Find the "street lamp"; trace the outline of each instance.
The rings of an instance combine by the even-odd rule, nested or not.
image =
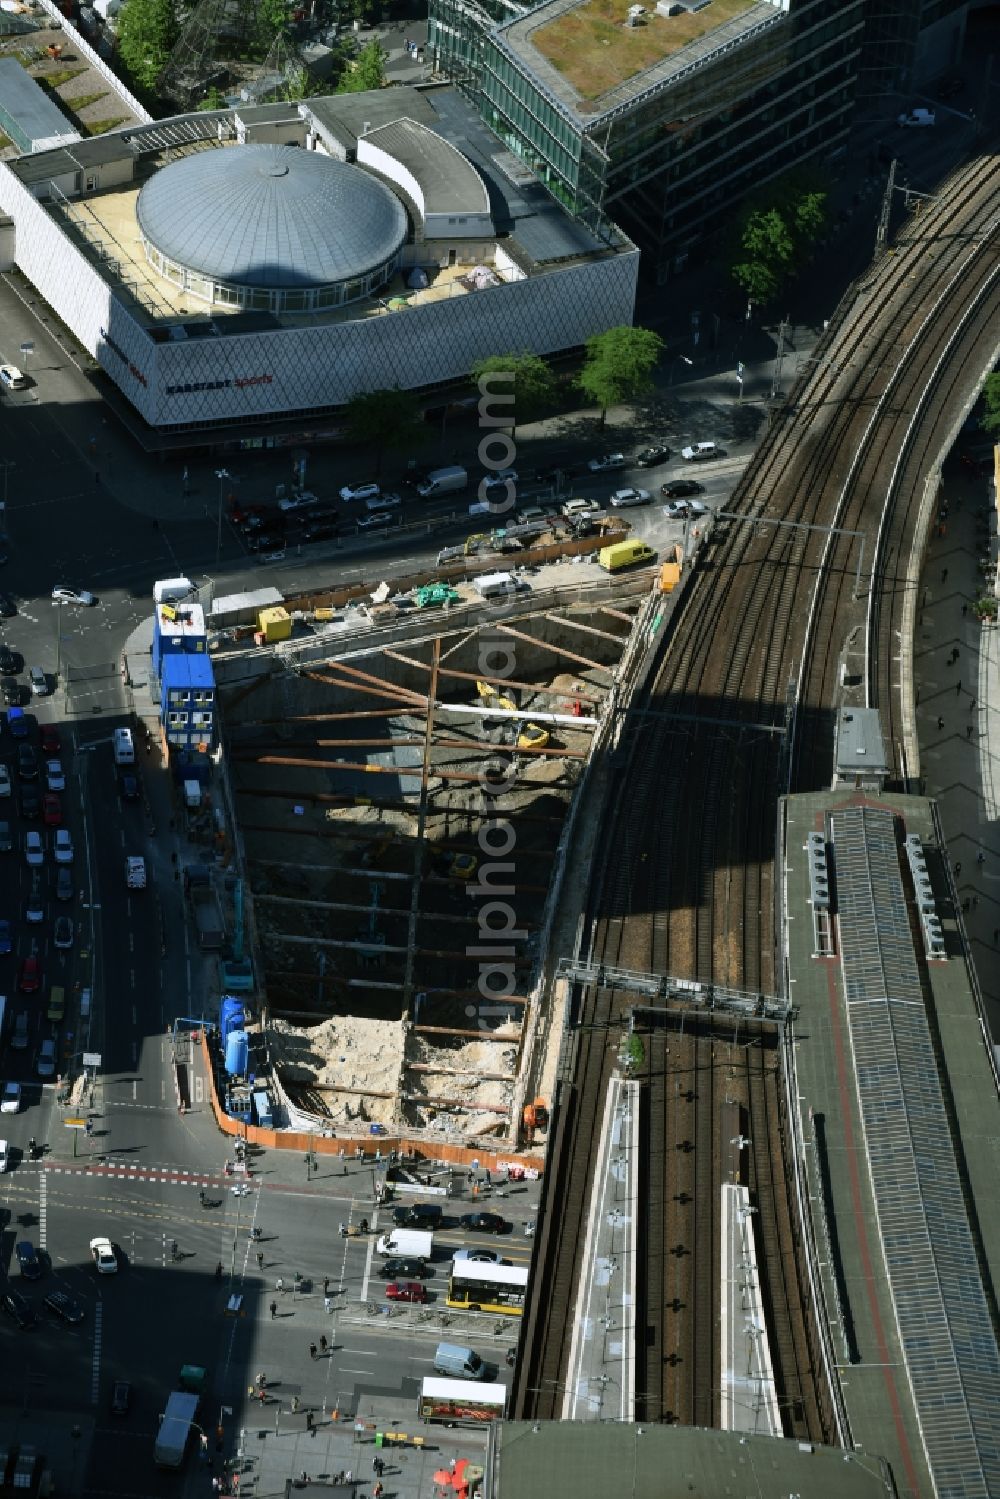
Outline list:
[[[219,496],[217,534],[217,544],[216,565],[218,565],[221,556],[222,534],[223,506],[225,484],[227,480],[231,480],[232,476],[226,468],[216,469],[216,476],[220,482]]]

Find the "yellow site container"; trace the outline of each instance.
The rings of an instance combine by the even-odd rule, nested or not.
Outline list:
[[[279,606],[265,609],[260,612],[258,619],[259,630],[266,643],[273,643],[288,639],[291,634],[292,624],[291,617],[285,609]]]
[[[660,588],[662,593],[670,593],[679,584],[681,572],[679,564],[675,562],[667,562],[662,565],[660,579]]]

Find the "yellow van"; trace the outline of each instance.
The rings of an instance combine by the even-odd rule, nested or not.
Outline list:
[[[63,986],[51,986],[47,1014],[48,1021],[55,1023],[62,1023],[65,1013],[65,996]]]
[[[656,551],[644,542],[635,540],[628,540],[615,543],[600,550],[598,554],[598,564],[611,574],[629,566],[655,559]]]

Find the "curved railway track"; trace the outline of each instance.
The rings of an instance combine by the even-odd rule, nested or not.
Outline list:
[[[774,422],[729,506],[744,518],[703,557],[672,622],[644,694],[631,710],[623,743],[629,759],[606,809],[600,868],[589,911],[590,960],[772,994],[778,988],[773,869],[779,796],[829,784],[842,668],[858,669],[869,702],[879,707],[897,778],[912,774],[900,715],[902,642],[915,567],[933,497],[923,483],[954,420],[954,405],[990,363],[1000,322],[1000,162],[987,157],[956,174],[842,304],[812,366]],[[750,1180],[765,1254],[761,1272],[785,1433],[829,1441],[834,1435],[830,1404],[820,1384],[817,1337],[783,1165],[784,1105],[777,1067],[766,1077],[765,1052],[688,1034],[673,1051],[658,1080],[647,1070],[645,1345],[637,1351],[639,1413],[646,1419],[718,1424],[718,1278],[716,1213],[725,1155],[718,1138],[718,1071],[744,1100],[751,1120]],[[583,1234],[601,1105],[631,1001],[619,991],[582,987],[575,992],[537,1248],[536,1275],[515,1391],[517,1413],[548,1418],[559,1415],[572,1322],[574,1270]],[[865,563],[855,598],[862,537]]]

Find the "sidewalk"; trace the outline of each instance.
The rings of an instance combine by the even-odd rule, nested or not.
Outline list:
[[[992,1035],[1000,1039],[1000,764],[1000,635],[997,628],[981,626],[971,609],[975,598],[989,589],[978,560],[988,552],[989,520],[993,483],[950,461],[944,473],[943,500],[948,508],[943,537],[935,525],[926,556],[915,640],[914,667],[922,772],[926,794],[938,800],[973,960],[980,979]]]

